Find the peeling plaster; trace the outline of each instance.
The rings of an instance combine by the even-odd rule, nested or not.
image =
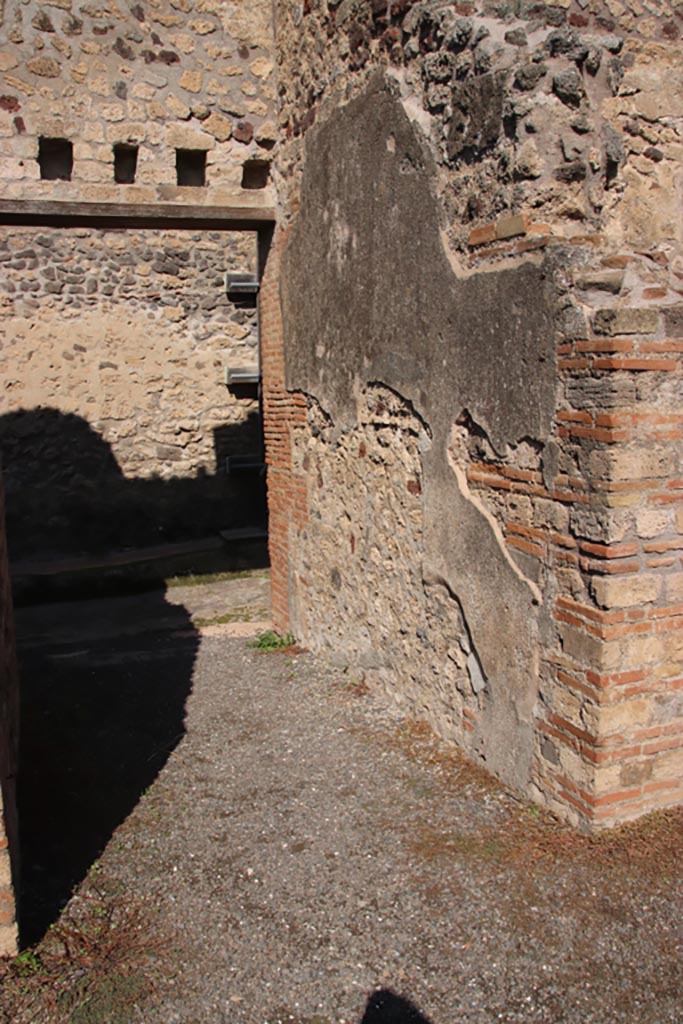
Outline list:
[[[502,532],[498,523],[490,512],[485,506],[470,490],[465,472],[456,462],[449,451],[449,462],[454,474],[460,492],[465,500],[469,502],[487,522],[500,549],[501,554],[521,581],[528,586],[536,603],[541,605],[542,599],[542,593],[536,583],[523,574],[521,569],[511,556],[508,549]]]

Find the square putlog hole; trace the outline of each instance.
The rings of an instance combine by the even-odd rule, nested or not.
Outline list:
[[[73,165],[73,144],[68,139],[40,137],[39,142],[38,158],[41,180],[71,180]]]
[[[121,184],[129,184],[134,183],[137,169],[138,151],[138,147],[133,145],[125,144],[119,144],[114,146],[114,174],[115,182]]]
[[[206,150],[182,149],[176,149],[176,162],[177,184],[183,186],[201,187],[206,185],[206,163],[207,155]]]
[[[266,187],[269,179],[270,165],[269,161],[256,159],[246,161],[243,165],[243,170],[241,186],[244,189],[262,189]]]

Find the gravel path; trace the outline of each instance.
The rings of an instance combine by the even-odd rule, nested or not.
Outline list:
[[[41,1003],[40,1015],[15,1018],[157,1024],[342,1024],[537,1022],[541,1024],[673,1024],[683,1019],[683,876],[683,815],[674,812],[591,842],[522,803],[401,716],[397,710],[306,653],[259,653],[240,638],[199,634],[174,622],[174,629],[147,629],[122,637],[98,634],[84,647],[63,638],[49,654],[54,689],[54,665],[94,678],[133,679],[125,701],[152,684],[157,701],[173,665],[191,673],[191,692],[184,694],[184,734],[169,745],[148,781],[66,911],[73,921],[97,899],[140,909],[127,977],[142,974],[149,983],[112,995],[105,1011],[86,994],[78,1012]],[[36,972],[35,988],[56,985]],[[56,939],[44,941],[46,965]],[[92,966],[79,964],[78,986]],[[73,949],[63,971],[74,970]]]

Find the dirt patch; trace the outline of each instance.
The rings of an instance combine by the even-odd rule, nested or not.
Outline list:
[[[35,950],[27,950],[2,969],[3,989],[0,1018],[8,1024],[32,1024],[37,1021],[68,1021],[72,1024],[127,1024],[142,1001],[153,997],[160,959],[166,955],[169,945],[153,908],[136,899],[120,895],[105,895],[90,879],[73,898],[59,920]]]

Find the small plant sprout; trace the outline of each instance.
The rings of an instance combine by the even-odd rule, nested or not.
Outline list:
[[[264,652],[269,652],[281,650],[288,648],[294,645],[296,641],[292,633],[280,634],[273,630],[267,630],[257,635],[255,639],[250,645],[255,649]]]

